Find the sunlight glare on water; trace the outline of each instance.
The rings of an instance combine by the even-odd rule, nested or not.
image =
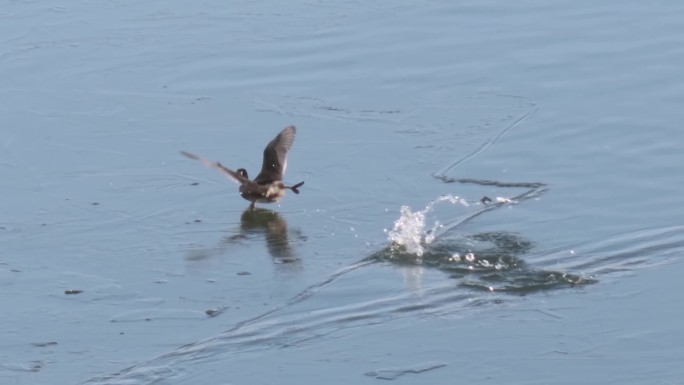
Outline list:
[[[441,223],[437,220],[434,221],[430,230],[426,232],[426,214],[432,211],[437,204],[444,202],[461,205],[468,208],[470,205],[465,199],[452,195],[445,195],[431,202],[422,210],[414,212],[407,206],[402,206],[400,210],[401,216],[394,223],[392,230],[385,230],[388,235],[388,240],[395,245],[403,246],[409,254],[413,254],[420,258],[425,251],[424,246],[428,245],[433,242],[437,235],[438,229],[442,227]]]

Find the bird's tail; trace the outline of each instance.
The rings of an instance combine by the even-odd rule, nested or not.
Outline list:
[[[299,190],[298,188],[302,186],[304,184],[303,180],[302,182],[296,184],[293,186],[287,188],[291,189],[295,194],[299,194]]]

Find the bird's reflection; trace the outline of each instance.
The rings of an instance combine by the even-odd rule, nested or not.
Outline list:
[[[206,261],[218,255],[224,254],[229,247],[241,243],[245,240],[255,240],[263,237],[266,243],[267,248],[273,260],[276,264],[294,268],[299,266],[300,260],[295,253],[290,241],[287,223],[283,217],[275,211],[259,208],[252,210],[246,209],[241,216],[239,231],[233,235],[224,237],[217,246],[211,248],[197,249],[193,250],[186,255],[186,260],[198,263],[202,261]]]
[[[288,238],[287,222],[277,212],[265,209],[256,208],[253,210],[249,210],[244,211],[241,217],[240,236],[244,237],[250,234],[264,234],[267,247],[271,255],[275,262],[284,263],[299,263],[299,259],[295,254]]]

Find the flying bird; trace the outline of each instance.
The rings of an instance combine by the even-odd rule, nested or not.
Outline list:
[[[292,190],[295,194],[299,194],[299,189],[305,182],[301,182],[291,186],[287,186],[281,181],[287,166],[287,155],[293,144],[296,133],[296,126],[287,126],[275,138],[268,143],[263,153],[263,163],[261,171],[253,181],[249,179],[247,172],[244,168],[240,168],[235,171],[225,167],[219,162],[215,162],[189,152],[181,151],[181,154],[191,159],[198,160],[208,167],[214,168],[240,184],[239,193],[245,199],[251,202],[249,209],[254,210],[256,202],[265,203],[278,202],[284,195],[286,189]]]

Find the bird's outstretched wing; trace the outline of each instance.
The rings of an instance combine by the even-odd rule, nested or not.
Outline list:
[[[258,176],[253,180],[257,183],[264,184],[276,181],[281,181],[287,166],[287,155],[293,144],[295,138],[296,132],[295,126],[288,126],[281,131],[266,147],[263,154],[263,163],[261,171]]]
[[[197,160],[204,164],[205,166],[216,169],[218,170],[231,179],[241,184],[247,181],[248,179],[236,172],[225,167],[218,162],[212,161],[202,157],[185,151],[181,151],[181,154],[191,159]]]

